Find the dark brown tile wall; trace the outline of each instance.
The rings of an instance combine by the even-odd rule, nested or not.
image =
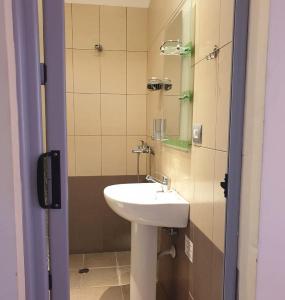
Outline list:
[[[191,222],[186,229],[181,229],[176,237],[172,238],[172,240],[176,247],[177,252],[177,256],[174,260],[168,257],[163,257],[159,262],[158,278],[161,289],[165,291],[167,295],[165,299],[178,300],[222,300],[223,284],[223,270],[224,254]],[[193,242],[194,246],[194,257],[193,264],[190,262],[184,252],[185,234],[187,234]],[[160,231],[160,244],[161,248],[166,249],[171,243],[171,239],[165,231]]]
[[[107,251],[122,251],[130,249],[130,223],[115,214],[107,205],[104,198],[103,191],[105,187],[114,184],[128,183],[137,182],[137,176],[94,176],[90,177],[69,177],[69,229],[70,253],[87,253]],[[140,180],[143,180],[143,175]]]

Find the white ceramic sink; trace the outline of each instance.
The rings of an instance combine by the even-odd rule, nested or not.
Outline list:
[[[162,192],[161,184],[155,183],[139,183],[137,184],[122,184],[110,186],[104,189],[104,193],[107,203],[112,209],[112,210],[125,219],[134,222],[141,224],[163,227],[186,227],[188,221],[189,203],[180,196],[174,191],[170,191]]]
[[[104,194],[106,201],[113,211],[125,219],[130,221],[132,225],[131,236],[131,267],[130,290],[130,300],[156,300],[157,237],[157,227],[186,227],[188,221],[189,203],[180,196],[174,191],[162,192],[162,185],[158,183],[139,183],[137,184],[122,184],[110,186],[104,189]]]

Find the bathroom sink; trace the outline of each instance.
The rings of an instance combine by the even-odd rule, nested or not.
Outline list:
[[[118,215],[131,222],[135,222],[140,224],[164,227],[186,227],[187,225],[189,208],[189,203],[180,196],[174,191],[168,191],[162,192],[161,184],[155,183],[139,183],[137,184],[125,184],[113,185],[105,188],[104,193],[107,202],[111,209],[118,214]]]
[[[130,300],[156,300],[156,294],[157,240],[157,227],[186,227],[188,221],[189,203],[180,196],[174,191],[163,191],[162,185],[158,183],[139,183],[135,184],[120,184],[107,187],[104,190],[104,195],[107,203],[113,211],[123,218],[131,222],[131,263],[130,286]]]

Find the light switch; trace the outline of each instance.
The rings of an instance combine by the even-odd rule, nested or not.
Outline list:
[[[193,143],[200,144],[202,143],[202,125],[200,124],[194,124],[193,126],[192,135]]]

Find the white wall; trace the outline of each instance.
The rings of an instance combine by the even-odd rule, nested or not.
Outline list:
[[[18,128],[15,77],[15,60],[13,39],[12,14],[11,0],[2,0],[0,3],[0,154],[0,239],[1,243],[0,254],[0,264],[1,268],[0,277],[0,299],[7,300],[25,299],[24,280],[23,246],[22,233],[22,217],[19,166]]]
[[[265,108],[264,136],[263,153],[261,201],[259,247],[257,274],[257,285],[256,300],[265,300],[269,299],[280,300],[285,299],[285,195],[285,178],[284,174],[285,166],[285,124],[284,120],[285,112],[285,92],[284,88],[285,72],[285,39],[282,31],[285,26],[285,4],[284,0],[271,0],[270,7],[269,39]]]
[[[256,275],[258,248],[259,214],[260,198],[262,157],[263,134],[264,112],[266,77],[267,47],[268,40],[269,6],[270,0],[251,0],[250,11],[248,46],[247,74],[246,85],[245,119],[244,130],[243,161],[242,174],[241,197],[240,226],[239,237],[239,261],[238,265],[239,271],[239,300],[251,300],[255,299],[256,287]]]

